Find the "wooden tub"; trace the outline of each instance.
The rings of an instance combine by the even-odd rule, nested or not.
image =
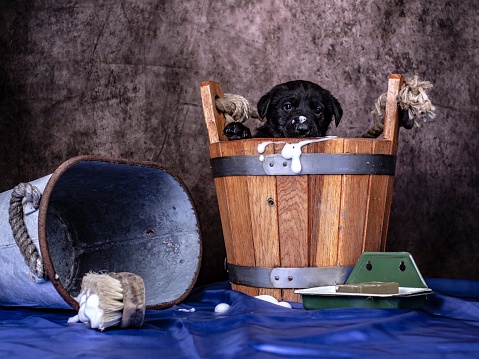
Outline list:
[[[401,75],[390,75],[388,84],[383,137],[376,139],[348,138],[337,138],[304,144],[305,139],[253,139],[229,141],[223,136],[224,116],[216,110],[215,99],[224,96],[220,84],[213,82],[203,82],[200,87],[205,118],[210,144],[209,148],[227,256],[227,266],[233,289],[252,295],[269,294],[280,300],[301,301],[294,289],[339,283],[344,283],[363,251],[384,251],[391,205],[393,180],[399,128],[396,97],[403,82]],[[286,143],[302,145],[301,172],[293,173],[290,160],[283,159],[281,152]],[[266,147],[264,153],[258,152],[258,144]]]

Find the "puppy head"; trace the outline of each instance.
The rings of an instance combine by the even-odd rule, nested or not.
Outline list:
[[[275,134],[275,137],[316,137],[325,135],[334,116],[336,126],[338,126],[343,113],[339,102],[333,97],[329,91],[314,83],[307,81],[297,80],[284,83],[273,87],[268,93],[261,97],[257,105],[258,112],[261,117],[266,117],[267,121],[266,127],[269,127],[270,132]]]

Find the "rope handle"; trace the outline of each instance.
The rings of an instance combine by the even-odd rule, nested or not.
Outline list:
[[[420,127],[417,121],[422,119],[425,123],[429,119],[434,119],[436,115],[435,112],[436,109],[427,95],[426,91],[434,86],[428,81],[421,81],[416,74],[411,78],[406,78],[401,86],[397,95],[397,105],[401,110],[399,121],[400,126],[408,130],[416,127]],[[384,126],[384,119],[382,116],[386,107],[387,93],[383,93],[375,102],[372,115],[377,118],[382,118],[376,124],[360,137],[369,138],[376,138],[383,132]]]
[[[15,241],[17,244],[23,257],[31,272],[41,279],[46,279],[42,259],[36,247],[28,233],[24,220],[23,205],[23,200],[30,202],[35,209],[38,209],[42,194],[38,188],[28,183],[21,183],[12,190],[9,211],[9,221]]]
[[[228,93],[224,93],[223,97],[219,97],[215,99],[215,104],[218,111],[224,114],[225,118],[226,124],[233,122],[244,122],[250,118],[258,119],[264,123],[265,119],[260,117],[257,110],[255,106],[250,104],[248,100],[242,96]]]

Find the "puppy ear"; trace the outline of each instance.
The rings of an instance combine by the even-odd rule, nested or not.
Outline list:
[[[262,96],[258,102],[257,106],[257,110],[260,117],[263,118],[266,116],[271,100],[271,92],[268,92],[268,93]]]
[[[328,110],[333,117],[334,115],[335,121],[336,128],[338,126],[343,114],[343,111],[340,104],[338,100],[331,95],[330,100],[328,104]]]

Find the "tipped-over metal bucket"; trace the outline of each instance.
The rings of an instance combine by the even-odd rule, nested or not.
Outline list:
[[[89,272],[130,272],[143,277],[146,293],[146,305],[150,308],[165,308],[182,301],[193,287],[197,277],[201,260],[201,234],[195,207],[184,184],[167,170],[155,163],[139,163],[116,159],[82,156],[66,161],[53,174],[29,183],[42,193],[38,209],[29,209],[30,203],[23,204],[23,219],[32,241],[40,253],[45,273],[45,279],[40,279],[32,273],[16,243],[9,221],[9,208],[13,190],[0,193],[0,305],[28,306],[58,308],[70,306],[78,310],[78,305],[74,298],[79,294],[82,277]]]

